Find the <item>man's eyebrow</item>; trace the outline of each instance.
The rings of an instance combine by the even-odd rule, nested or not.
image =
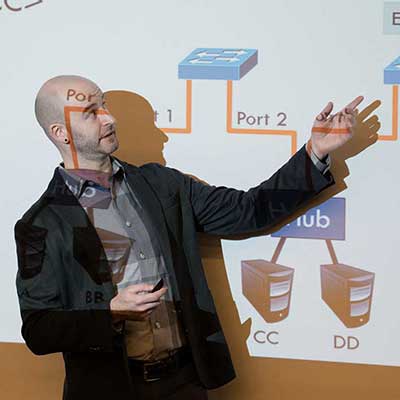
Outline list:
[[[90,104],[86,107],[84,108],[83,113],[85,113],[89,111],[93,106],[97,106],[97,103],[92,103]]]
[[[90,104],[84,108],[83,113],[85,113],[89,111],[93,106],[98,106],[97,103],[92,103]],[[104,103],[105,102],[104,93],[102,96],[102,103]]]

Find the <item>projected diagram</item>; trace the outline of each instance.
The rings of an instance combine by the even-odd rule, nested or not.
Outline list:
[[[160,129],[166,133],[191,133],[192,129],[191,118],[192,120],[192,81],[197,79],[200,80],[223,80],[227,81],[227,89],[226,132],[232,134],[257,134],[287,136],[290,138],[291,148],[291,155],[297,151],[297,132],[293,130],[279,129],[239,128],[233,126],[232,120],[233,114],[233,81],[241,79],[257,65],[258,61],[258,50],[254,49],[203,48],[197,48],[181,61],[178,66],[178,78],[186,80],[186,126],[183,128],[172,128],[168,127]],[[255,122],[267,117],[263,116],[254,117]]]
[[[347,328],[352,328],[364,325],[369,321],[374,283],[374,273],[339,262],[333,244],[332,240],[345,240],[345,198],[336,197],[328,200],[322,204],[309,210],[292,222],[270,236],[280,238],[270,262],[259,260],[263,262],[263,268],[268,269],[272,267],[287,268],[276,264],[287,238],[295,238],[324,240],[333,263],[320,266],[321,298]],[[290,302],[290,293],[292,277],[287,276],[282,273],[270,273],[268,277],[271,281],[269,288],[269,309],[264,310],[264,319],[268,322],[273,322],[281,320],[287,316]],[[255,304],[250,300],[256,308],[260,304]],[[244,267],[242,261],[242,275]]]
[[[387,140],[394,141],[398,139],[398,123],[399,119],[398,110],[399,106],[398,95],[398,86],[400,83],[400,57],[398,57],[384,69],[384,84],[391,85],[392,87],[392,130],[391,134],[387,135],[379,135],[378,138],[380,140]]]
[[[309,210],[292,222],[270,236],[280,238],[273,255],[270,261],[259,259],[241,261],[242,283],[242,290],[244,295],[267,323],[280,322],[288,316],[293,282],[294,269],[277,263],[287,238],[294,238],[324,240],[333,263],[320,266],[321,298],[347,328],[352,328],[364,325],[369,321],[372,299],[374,280],[374,273],[344,264],[339,262],[333,244],[332,240],[345,240],[345,198],[330,198],[320,205]]]
[[[192,80],[225,80],[227,83],[226,106],[226,132],[232,134],[260,134],[265,135],[288,136],[290,139],[292,156],[297,150],[297,131],[285,129],[275,129],[241,128],[234,127],[232,122],[233,116],[233,80],[237,81],[241,79],[253,69],[258,64],[258,50],[247,48],[243,49],[221,48],[196,48],[181,61],[178,65],[178,78],[186,80],[186,105],[185,116],[186,120],[185,127],[181,128],[175,127],[165,127],[159,128],[166,133],[173,133],[190,134],[192,131]],[[391,132],[378,135],[378,140],[387,141],[396,141],[398,138],[398,86],[400,83],[400,56],[388,66],[384,71],[384,83],[392,86],[392,128]],[[254,122],[262,120],[265,116],[253,117]]]
[[[294,274],[294,268],[278,264],[277,262],[287,238],[305,238],[325,241],[333,264],[320,265],[321,298],[329,308],[347,328],[358,327],[369,323],[375,274],[371,272],[339,262],[333,244],[332,240],[345,240],[345,198],[333,198],[310,210],[295,221],[270,236],[280,238],[271,260],[255,259],[241,260],[242,293],[267,323],[279,322],[288,317],[289,313]],[[289,136],[292,156],[297,150],[297,131],[284,129],[233,128],[233,81],[241,79],[257,65],[259,52],[255,49],[198,48],[189,53],[178,65],[178,79],[186,79],[186,126],[182,128],[159,128],[166,133],[192,133],[192,80],[227,80],[226,132],[232,134],[257,134]],[[392,85],[392,107],[391,132],[377,135],[379,141],[396,141],[398,137],[398,86],[400,82],[400,56],[384,69],[384,84]]]

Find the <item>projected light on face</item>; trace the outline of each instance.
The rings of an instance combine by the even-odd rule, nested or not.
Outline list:
[[[101,158],[115,151],[119,145],[115,129],[115,120],[106,107],[104,95],[97,86],[95,90],[87,91],[68,88],[66,92],[66,96],[67,104],[64,108],[65,123],[67,131],[72,160],[75,168],[79,168],[79,156],[86,159],[95,160]]]

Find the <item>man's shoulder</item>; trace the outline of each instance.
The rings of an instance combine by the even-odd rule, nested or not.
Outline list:
[[[139,173],[148,178],[154,177],[155,178],[161,178],[174,180],[178,175],[184,174],[175,168],[168,166],[162,164],[158,162],[148,162],[138,166],[138,165],[131,164],[125,161],[117,159],[125,168],[128,174],[131,173]]]
[[[44,212],[47,210],[48,200],[47,196],[45,191],[33,204],[30,205],[28,209],[24,211],[18,221],[23,221],[24,223],[35,224],[36,221],[42,217]]]
[[[31,205],[24,211],[20,217],[17,222],[21,221],[24,223],[30,224],[32,225],[37,223],[48,213],[50,209],[49,205],[51,202],[52,193],[55,189],[55,172],[53,176],[50,180],[47,187]]]
[[[166,166],[158,162],[148,162],[141,165],[140,166],[127,163],[128,162],[122,162],[129,180],[129,174],[134,178],[135,175],[139,175],[151,186],[158,196],[165,197],[185,189],[187,185],[187,179],[186,175],[177,169],[172,167]],[[135,184],[134,180],[132,184]]]
[[[168,168],[158,162],[148,162],[140,165],[136,165],[128,162],[121,159],[115,158],[126,168],[128,168],[128,170],[142,172],[154,171],[158,171],[162,170],[166,168]]]

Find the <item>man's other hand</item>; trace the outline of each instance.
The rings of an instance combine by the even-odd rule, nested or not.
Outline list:
[[[153,289],[153,285],[142,283],[144,284],[139,284],[131,285],[123,289],[111,300],[110,305],[113,321],[116,322],[123,320],[146,320],[154,310],[160,303],[160,298],[167,292],[167,287],[163,287],[153,293],[149,292]]]

